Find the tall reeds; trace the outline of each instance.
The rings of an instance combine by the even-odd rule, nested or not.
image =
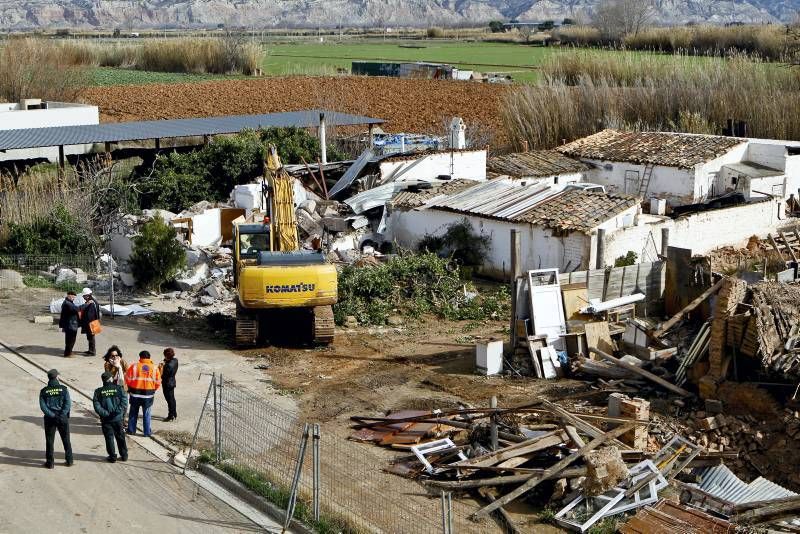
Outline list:
[[[5,42],[0,49],[0,100],[15,102],[23,98],[35,97],[54,101],[75,101],[86,82],[86,70],[82,66],[63,61],[58,47],[53,45],[52,42],[34,38],[13,38]]]
[[[608,128],[678,131],[701,133],[721,133],[728,119],[748,121],[750,135],[757,137],[800,140],[800,79],[800,71],[737,56],[732,58],[692,58],[684,56],[667,57],[657,54],[606,54],[602,56],[595,52],[584,51],[559,54],[543,66],[543,78],[539,85],[520,87],[509,93],[503,105],[503,118],[508,137],[517,149],[525,139],[530,147],[546,148]]]

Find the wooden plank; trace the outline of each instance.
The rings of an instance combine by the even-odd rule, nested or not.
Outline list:
[[[565,426],[565,430],[571,441],[579,448],[585,447],[585,443],[579,435],[576,428],[570,425]]]
[[[620,436],[626,432],[630,431],[634,426],[629,424],[617,428],[594,439],[584,446],[547,469],[541,476],[533,476],[519,487],[488,505],[471,515],[475,519],[479,519],[483,517],[514,500],[531,490],[547,479],[562,472],[567,467],[591,451],[611,440]]]
[[[573,414],[561,407],[545,399],[541,399],[541,404],[548,410],[562,419],[566,423],[573,426],[581,432],[593,438],[596,438],[603,435],[603,431]],[[615,439],[614,444],[618,446],[623,452],[632,448],[628,445],[620,441]]]
[[[786,236],[783,231],[779,231],[779,234],[782,239],[786,245],[786,247],[791,257],[793,262],[797,263],[798,259],[789,242]]]
[[[473,489],[488,486],[496,486],[516,484],[522,483],[528,480],[533,476],[540,476],[545,473],[545,469],[532,469],[524,474],[514,475],[508,475],[485,478],[480,478],[455,481],[445,481],[429,479],[421,481],[424,485],[439,488],[455,490]],[[576,467],[567,469],[552,476],[551,479],[560,478],[578,478],[586,475],[586,467]]]
[[[568,436],[562,431],[553,431],[514,445],[490,453],[451,464],[448,467],[473,466],[479,467],[486,466],[493,466],[508,459],[534,452],[558,445],[568,440]]]
[[[609,354],[594,347],[589,347],[589,350],[596,353],[604,359],[620,367],[624,368],[649,380],[675,393],[684,397],[693,395],[686,390],[675,385],[650,372],[623,361]]]
[[[587,317],[579,313],[580,309],[586,307],[588,303],[588,290],[585,283],[583,284],[572,284],[566,287],[562,285],[562,292],[565,311],[565,316],[567,320],[581,319]]]
[[[597,347],[601,350],[608,352],[613,352],[614,347],[609,330],[609,326],[607,322],[595,322],[593,323],[587,323],[584,325],[587,345],[589,347]]]
[[[512,534],[523,534],[523,530],[519,528],[511,516],[501,507],[494,512],[500,517],[497,518],[498,522],[503,530]],[[499,493],[496,489],[487,487],[482,487],[477,491],[487,502],[492,503],[498,498]]]
[[[723,278],[695,299],[665,322],[650,336],[657,340],[662,336],[677,323],[685,314],[690,312],[697,308],[701,304],[720,289],[725,279]]]
[[[768,234],[768,239],[778,256],[781,260],[785,261],[780,249],[771,234]]]
[[[754,509],[739,513],[733,516],[732,520],[736,523],[747,522],[751,522],[769,517],[776,517],[794,513],[800,509],[800,496],[786,498],[777,500]]]

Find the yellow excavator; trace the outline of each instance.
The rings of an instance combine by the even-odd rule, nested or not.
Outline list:
[[[337,300],[337,274],[335,266],[327,262],[321,251],[300,250],[294,200],[294,179],[284,170],[274,145],[269,145],[261,187],[264,205],[268,207],[266,216],[260,222],[234,222],[234,280],[237,291],[236,340],[238,346],[256,346],[264,337],[291,336],[292,340],[310,341],[317,344],[330,344],[334,338],[334,320],[332,306]]]

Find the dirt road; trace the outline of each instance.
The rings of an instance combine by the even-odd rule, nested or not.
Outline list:
[[[110,464],[105,461],[105,450],[97,421],[90,413],[73,405],[71,424],[75,466],[68,468],[63,465],[63,450],[57,437],[56,469],[43,469],[44,439],[37,397],[43,383],[0,356],[0,424],[3,430],[0,446],[0,500],[4,504],[0,517],[0,532],[93,532],[117,530],[128,532],[257,532],[255,525],[129,440],[129,462]]]

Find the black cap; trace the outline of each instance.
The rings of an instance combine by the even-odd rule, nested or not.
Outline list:
[[[103,382],[109,382],[112,380],[112,376],[110,373],[106,372],[104,372],[103,374],[102,372],[101,378]]]
[[[50,379],[51,380],[56,378],[59,374],[58,370],[54,369],[52,369],[47,372],[48,379]]]

